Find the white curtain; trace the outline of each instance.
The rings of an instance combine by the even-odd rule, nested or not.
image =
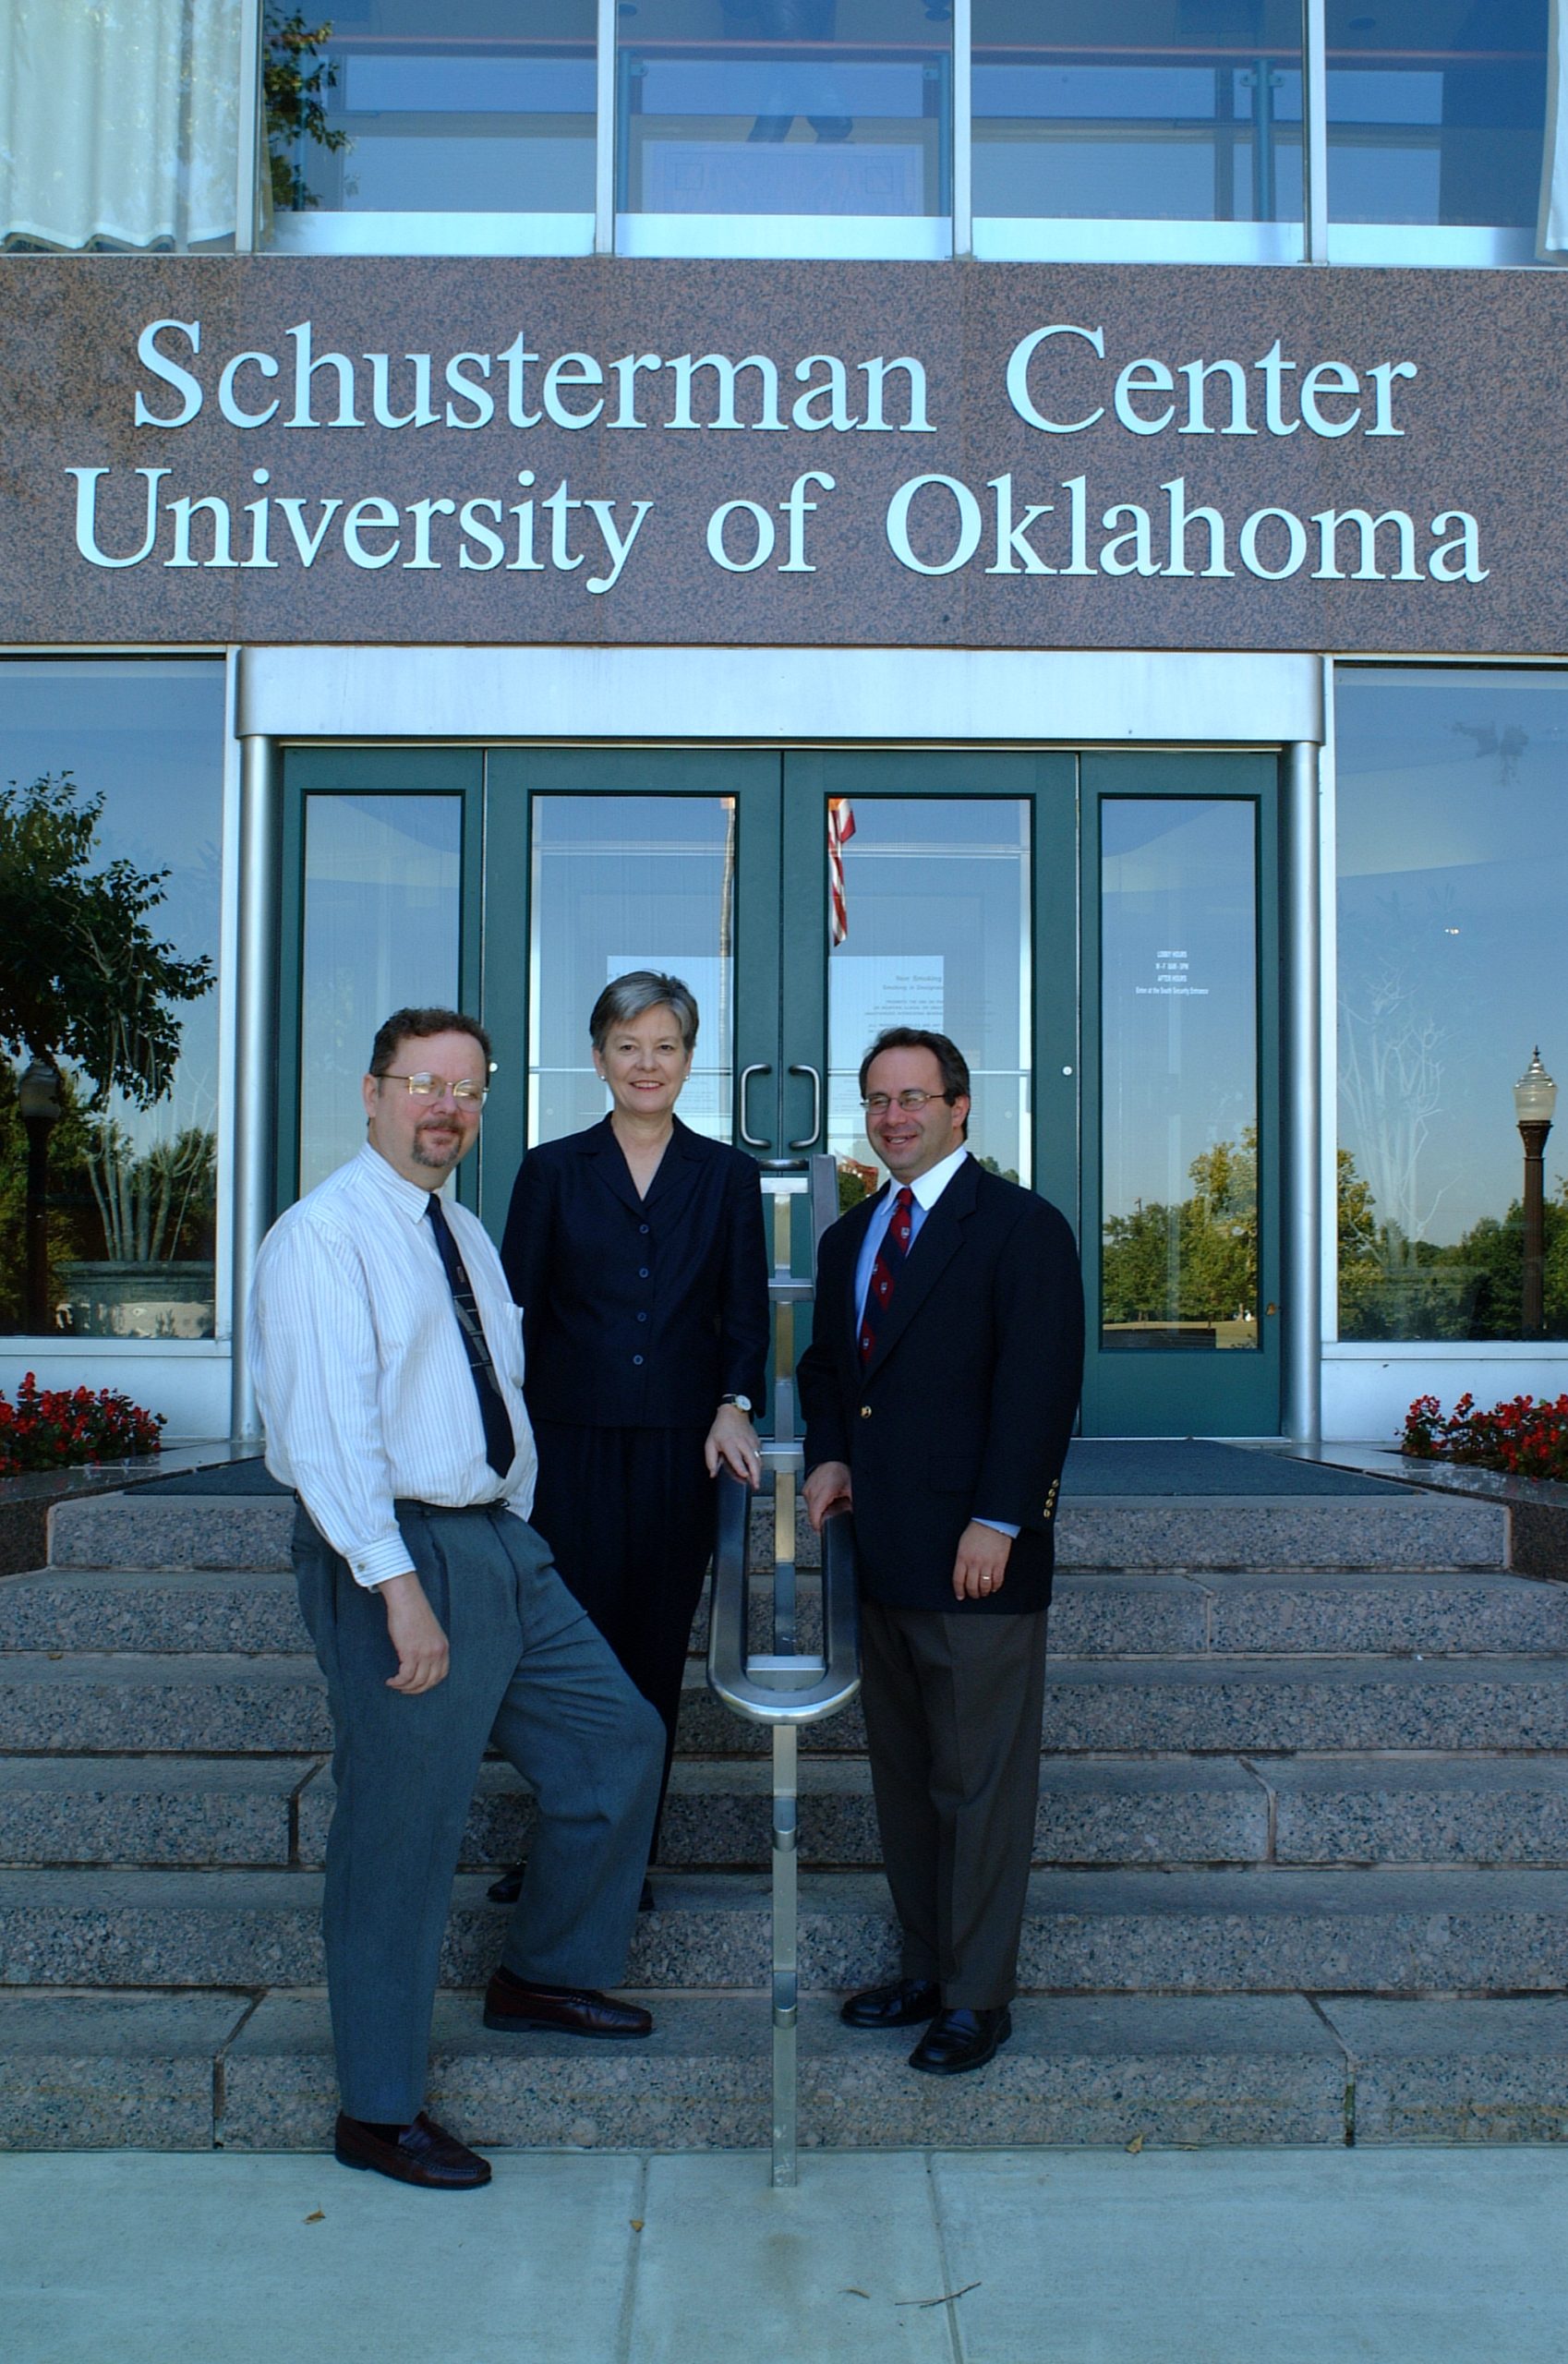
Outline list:
[[[1568,256],[1568,53],[1563,0],[1551,0],[1548,51],[1546,126],[1538,241],[1541,257]]]
[[[0,235],[37,241],[54,248],[78,249],[96,238],[134,249],[171,241],[182,247],[232,235],[235,227],[240,24],[246,0],[0,0]]]

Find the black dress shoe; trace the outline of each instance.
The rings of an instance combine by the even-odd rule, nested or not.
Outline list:
[[[951,2008],[939,2012],[908,2059],[911,2068],[937,2075],[960,2073],[982,2067],[993,2058],[999,2045],[1009,2038],[1012,2031],[1009,2011],[1006,2006],[983,2009]]]
[[[856,1993],[841,2006],[840,2017],[845,2025],[862,2030],[892,2029],[917,2024],[936,2015],[941,2009],[940,1992],[936,1983],[918,1980],[903,1980]]]
[[[552,2031],[593,2037],[636,2038],[650,2035],[654,2024],[649,2012],[640,2007],[614,2002],[598,1991],[526,1983],[501,1966],[491,1978],[486,1995],[483,2020],[485,2027],[501,2032]]]
[[[520,1897],[525,1868],[525,1863],[517,1863],[503,1873],[488,1886],[487,1892],[488,1899],[498,1903],[515,1904]]]
[[[359,2169],[368,2169],[426,2189],[465,2190],[485,2187],[491,2179],[491,2165],[444,2130],[421,2111],[412,2124],[399,2130],[380,2129],[340,2112],[335,2123],[334,2152],[339,2164]]]

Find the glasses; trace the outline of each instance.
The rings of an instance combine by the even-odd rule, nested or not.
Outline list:
[[[464,1079],[450,1083],[447,1079],[426,1071],[403,1074],[396,1071],[385,1071],[378,1079],[381,1081],[398,1079],[404,1081],[407,1092],[416,1097],[450,1097],[463,1108],[482,1109],[488,1095],[488,1086]]]
[[[951,1101],[951,1093],[910,1089],[894,1095],[878,1092],[863,1097],[861,1104],[867,1116],[878,1116],[887,1113],[895,1101],[900,1111],[907,1113],[920,1113],[932,1100]]]

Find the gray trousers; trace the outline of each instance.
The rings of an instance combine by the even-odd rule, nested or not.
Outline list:
[[[895,1610],[862,1601],[862,1697],[873,1784],[887,1875],[902,1934],[902,1976],[939,1984],[944,2008],[989,2008],[1007,2004],[1016,1992],[1017,1960],[1031,1864],[1038,1793],[1047,1612],[979,1615]]]
[[[386,1687],[397,1666],[381,1599],[359,1586],[301,1507],[292,1546],[302,1610],[327,1683],[334,1731],[335,1808],[328,1841],[323,1927],[342,2108],[369,2122],[408,2123],[423,2105],[433,2001],[460,1843],[482,1755],[491,1741],[534,1788],[538,1815],[525,1889],[508,1926],[501,1958],[515,1974],[536,1983],[599,1987],[621,1978],[645,1869],[662,1765],[664,1729],[555,1572],[547,1545],[526,1523],[500,1508],[452,1512],[399,1501],[397,1522],[427,1596],[450,1641],[450,1674],[433,1690],[410,1697]]]

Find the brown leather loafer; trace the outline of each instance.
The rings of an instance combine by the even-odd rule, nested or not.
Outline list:
[[[841,2007],[840,2017],[845,2025],[862,2030],[892,2029],[913,2025],[935,2017],[941,2009],[939,1987],[931,1981],[903,1980],[853,1994]]]
[[[425,2189],[465,2190],[482,2188],[491,2180],[491,2165],[422,2113],[393,2139],[341,2112],[336,2118],[334,2150],[337,2161],[345,2166],[374,2171]]]
[[[1007,2040],[1012,2032],[1010,2011],[1005,2007],[975,2009],[957,2008],[940,2012],[908,2058],[911,2068],[928,2073],[948,2075],[981,2068],[993,2058],[999,2045]]]
[[[501,2032],[550,2031],[599,2038],[640,2038],[651,2034],[653,2024],[650,2013],[640,2007],[615,2002],[599,1991],[525,1983],[501,1966],[491,1978],[486,1995],[483,2020],[485,2027]]]

